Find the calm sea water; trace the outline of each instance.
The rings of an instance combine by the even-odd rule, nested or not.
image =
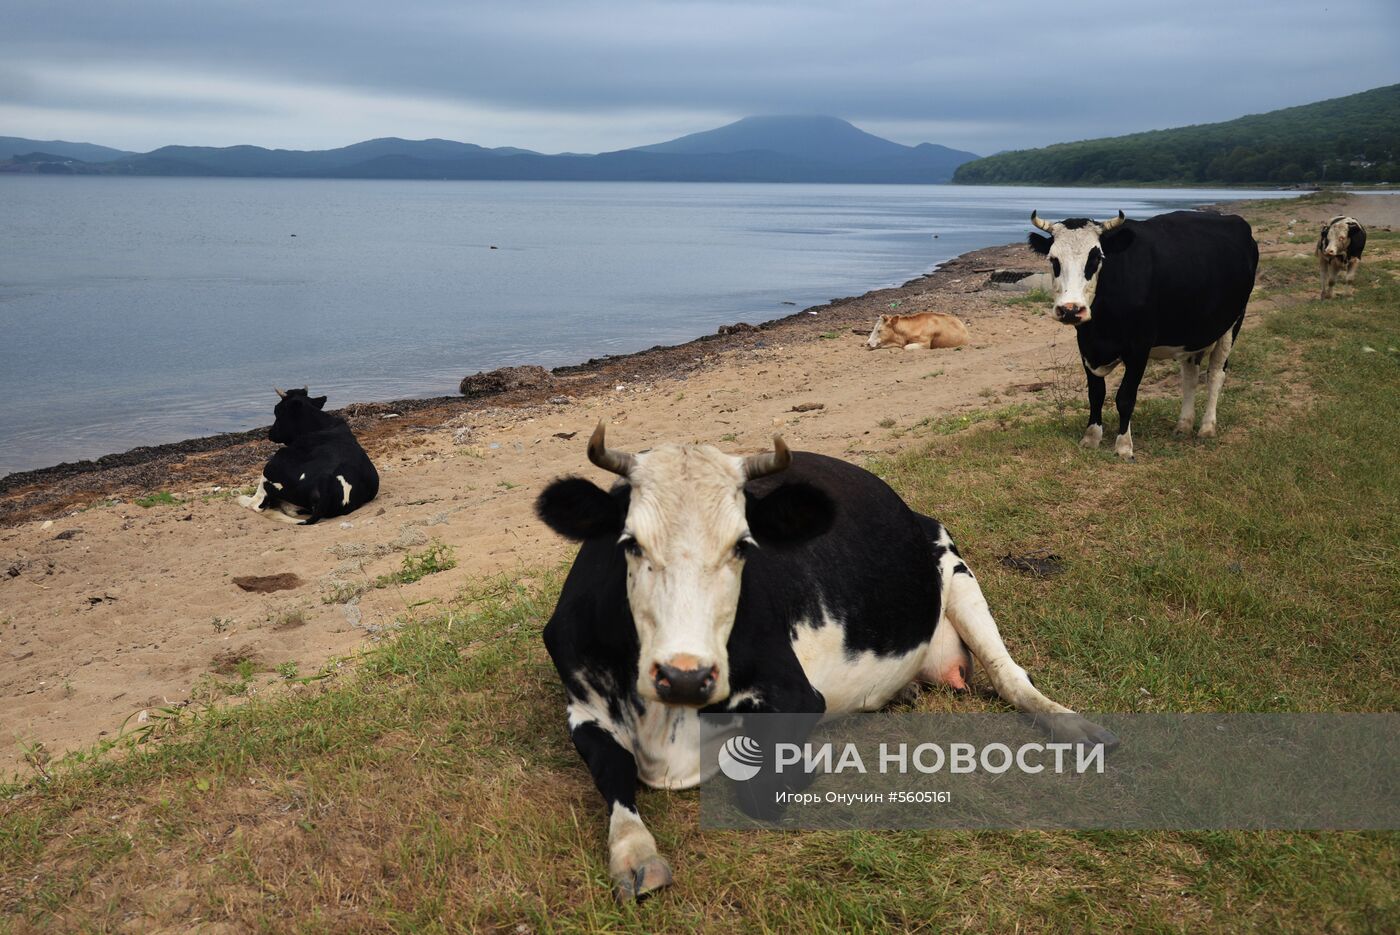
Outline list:
[[[308,385],[338,406],[357,401],[452,394],[464,374],[517,363],[556,365],[693,338],[736,320],[762,321],[832,298],[904,281],[964,251],[1024,237],[1032,207],[1046,217],[1106,216],[1121,208],[1132,216],[1259,193],[1212,190],[1053,189],[922,186],[64,178],[0,176],[0,474],[152,444],[267,424],[274,399],[270,387]]]

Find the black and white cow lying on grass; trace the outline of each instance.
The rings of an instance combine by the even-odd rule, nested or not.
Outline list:
[[[1134,460],[1131,425],[1138,389],[1149,358],[1174,358],[1180,362],[1183,400],[1176,431],[1189,435],[1195,420],[1194,402],[1199,364],[1209,355],[1208,397],[1198,436],[1216,435],[1216,409],[1229,356],[1243,322],[1258,263],[1258,249],[1249,224],[1238,216],[1185,211],[1160,215],[1144,221],[1125,220],[1121,210],[1117,218],[1102,222],[1074,217],[1057,223],[1043,221],[1032,211],[1031,223],[1052,236],[1028,235],[1032,250],[1049,257],[1052,268],[1055,317],[1076,328],[1078,346],[1087,379],[1090,413],[1082,447],[1097,448],[1103,436],[1102,409],[1106,392],[1105,377],[1121,363],[1125,371],[1115,398],[1119,419],[1115,451],[1124,460]]]
[[[1056,716],[1055,736],[1067,742],[1116,745],[1113,735],[1042,695],[1008,653],[977,582],[940,523],[914,512],[878,477],[843,461],[802,451],[794,454],[776,437],[772,453],[736,458],[707,445],[668,444],[634,455],[606,449],[602,422],[587,445],[591,462],[624,478],[608,492],[577,476],[556,480],[537,498],[537,515],[555,531],[582,544],[543,636],[565,686],[569,731],[609,810],[610,870],[619,899],[638,898],[671,882],[671,872],[635,809],[637,783],[671,789],[695,786],[702,778],[698,711],[829,715],[879,709],[917,680],[966,689],[976,656],[999,695],[1023,712]]]
[[[1343,215],[1331,218],[1322,228],[1316,249],[1321,275],[1321,300],[1332,297],[1334,283],[1339,276],[1344,276],[1344,281],[1349,284],[1353,282],[1366,242],[1366,231],[1355,218]]]
[[[276,390],[279,397],[268,439],[283,445],[266,464],[254,495],[239,498],[240,505],[285,522],[309,525],[326,518],[348,514],[376,497],[380,480],[375,467],[343,418],[322,411],[328,397],[310,397],[307,387],[288,391]]]

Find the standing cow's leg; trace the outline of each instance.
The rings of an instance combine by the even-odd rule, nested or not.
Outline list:
[[[1090,414],[1085,433],[1080,442],[1081,448],[1096,449],[1100,444],[1103,434],[1102,413],[1106,392],[1106,383],[1103,377],[1095,375],[1086,364],[1085,368]]]
[[[964,562],[950,550],[940,559],[945,611],[959,634],[981,664],[998,695],[1022,712],[1038,715],[1052,716],[1047,724],[1058,739],[1071,742],[1116,746],[1118,741],[1112,733],[1075,714],[1072,710],[1051,700],[1035,688],[1025,670],[1014,661],[1007,650],[978,583]]]
[[[1224,382],[1226,365],[1238,330],[1238,325],[1231,331],[1227,331],[1216,344],[1211,354],[1208,369],[1207,401],[1199,433],[1200,437],[1210,438],[1216,436],[1216,410],[1220,392]]]
[[[1199,357],[1193,357],[1182,358],[1180,366],[1182,389],[1182,405],[1178,422],[1175,429],[1177,433],[1189,435],[1194,425],[1195,413],[1195,406],[1194,402],[1197,387],[1199,367]]]
[[[637,812],[636,805],[637,771],[634,756],[620,745],[613,735],[594,722],[586,722],[571,729],[571,740],[588,767],[609,811],[609,869],[619,901],[637,900],[671,883],[672,875],[669,865],[658,853],[654,839]]]
[[[1328,298],[1329,290],[1329,263],[1325,257],[1319,257],[1319,268],[1321,280],[1320,294],[1319,298],[1324,299]]]
[[[1346,269],[1345,282],[1349,284],[1353,283],[1359,263],[1359,257],[1353,257],[1348,259]]]
[[[1115,452],[1122,460],[1135,461],[1131,432],[1131,421],[1141,380],[1146,367],[1147,355],[1143,353],[1142,357],[1124,358],[1124,374],[1115,398],[1119,421],[1119,430],[1115,445]]]

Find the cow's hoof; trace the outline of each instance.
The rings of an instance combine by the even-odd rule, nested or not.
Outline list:
[[[635,869],[623,873],[615,877],[615,895],[619,903],[628,903],[640,901],[673,882],[672,872],[667,862],[657,854],[642,861]]]
[[[1107,752],[1111,752],[1119,746],[1120,740],[1113,732],[1090,721],[1077,714],[1068,713],[1050,716],[1050,733],[1053,742],[1092,747],[1099,746],[1105,747]]]
[[[1193,421],[1183,419],[1177,423],[1174,430],[1177,435],[1188,436],[1191,434],[1193,427]]]
[[[1203,424],[1198,432],[1198,436],[1202,438],[1212,438],[1216,437],[1217,432],[1215,424]]]
[[[1102,439],[1103,433],[1103,427],[1100,425],[1095,425],[1088,428],[1079,443],[1081,448],[1093,450],[1098,448]]]

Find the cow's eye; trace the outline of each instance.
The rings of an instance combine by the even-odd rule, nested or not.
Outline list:
[[[735,543],[733,550],[735,557],[742,559],[747,557],[751,550],[757,547],[757,543],[748,535],[746,535]]]
[[[627,553],[638,558],[642,555],[642,549],[634,537],[630,534],[624,533],[622,537],[619,539],[619,543]]]
[[[1096,247],[1091,249],[1086,263],[1085,272],[1086,279],[1092,279],[1098,270],[1102,259],[1100,248]]]
[[[1060,276],[1061,268],[1059,260],[1055,258],[1051,258],[1051,263],[1053,276],[1057,278]]]

